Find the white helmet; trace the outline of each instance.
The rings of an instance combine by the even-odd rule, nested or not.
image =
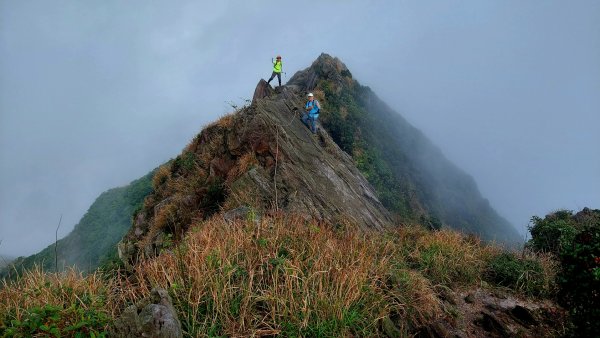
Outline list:
[[[306,96],[311,97],[315,96],[312,94],[314,93],[310,93]]]

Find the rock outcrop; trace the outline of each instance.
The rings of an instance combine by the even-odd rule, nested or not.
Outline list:
[[[560,336],[565,329],[562,325],[566,320],[567,313],[564,309],[547,300],[533,300],[521,299],[509,294],[479,288],[474,290],[468,290],[455,294],[452,300],[444,299],[444,306],[449,309],[453,309],[461,315],[456,318],[446,317],[433,322],[428,325],[417,330],[417,337],[430,338],[445,337],[548,337]]]
[[[317,135],[312,135],[300,119],[305,93],[302,89],[285,87],[274,90],[262,79],[257,86],[251,105],[206,127],[183,152],[167,167],[160,169],[155,177],[155,192],[146,200],[144,209],[135,216],[132,229],[119,244],[119,255],[126,264],[132,263],[140,256],[152,256],[161,250],[167,241],[179,239],[192,224],[206,218],[218,211],[227,211],[243,206],[267,212],[288,212],[305,215],[307,219],[323,220],[333,224],[347,221],[361,226],[365,229],[381,229],[391,223],[391,216],[378,199],[374,190],[355,165],[351,157],[340,148],[321,127]]]
[[[542,337],[562,337],[566,331],[564,326],[567,316],[567,311],[548,300],[521,299],[511,295],[480,288],[455,293],[451,289],[446,290],[440,300],[446,315],[430,320],[425,326],[409,329],[410,336],[421,338],[473,338],[488,337],[492,338],[525,337],[533,338]],[[381,323],[381,330],[389,337],[402,337],[407,335],[399,328],[405,323],[403,318],[397,318],[398,323],[386,316]]]
[[[157,288],[152,290],[150,298],[142,301],[138,304],[127,307],[123,312],[120,317],[115,320],[113,335],[117,337],[128,338],[146,337],[153,338],[179,338],[183,337],[181,326],[177,313],[172,304],[172,301],[166,290]]]

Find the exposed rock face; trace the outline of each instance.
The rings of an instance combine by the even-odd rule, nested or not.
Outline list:
[[[150,299],[143,301],[136,305],[132,305],[126,308],[122,314],[115,322],[113,335],[118,337],[129,338],[145,337],[160,338],[178,338],[183,337],[181,326],[174,308],[171,299],[166,290],[162,289],[153,289],[151,293]]]
[[[246,206],[242,206],[235,209],[223,213],[223,218],[227,223],[231,224],[239,220],[252,220],[256,222],[260,222],[260,217],[253,209]]]
[[[258,99],[262,99],[269,96],[274,92],[273,90],[267,82],[263,79],[261,79],[256,87],[253,97],[252,101],[253,105]]]
[[[436,320],[424,327],[420,328],[416,331],[416,336],[424,338],[457,337],[555,337],[561,336],[565,331],[561,324],[565,322],[566,311],[549,301],[519,299],[511,295],[497,294],[484,289],[477,289],[463,292],[457,296],[451,297],[454,303],[444,300],[444,306],[461,314],[457,318],[447,317]]]
[[[404,318],[396,318],[397,322],[389,317],[385,317],[380,321],[381,328],[387,337],[399,337],[438,338],[521,337],[537,338],[542,337],[561,337],[566,333],[564,325],[567,315],[565,310],[548,300],[536,300],[520,299],[512,295],[502,294],[486,289],[479,288],[456,293],[449,289],[445,289],[439,296],[445,315],[431,318],[427,323],[421,327],[406,328]]]
[[[324,130],[320,128],[317,136],[313,136],[299,119],[300,113],[298,108],[305,104],[291,89],[284,89],[282,94],[256,101],[256,112],[265,112],[257,117],[263,121],[265,128],[274,131],[276,138],[275,146],[270,142],[268,152],[273,155],[279,152],[279,156],[272,156],[278,160],[276,181],[278,195],[277,202],[284,210],[312,216],[334,222],[339,219],[348,219],[367,228],[381,229],[391,221],[388,213],[378,200],[371,186],[355,166],[351,157],[340,149]],[[258,184],[257,188],[266,189],[266,184]],[[267,196],[271,191],[263,191]]]
[[[313,63],[307,70],[296,72],[289,81],[287,86],[294,86],[300,89],[300,90],[309,91],[313,90],[316,86],[319,79],[326,79],[335,83],[341,83],[353,77],[347,67],[337,58],[328,55],[323,53]]]
[[[132,229],[119,244],[119,255],[126,264],[134,263],[140,255],[154,255],[164,246],[166,235],[178,239],[194,222],[207,217],[219,210],[219,205],[226,211],[242,206],[250,206],[257,210],[292,212],[316,219],[333,223],[349,221],[366,229],[381,229],[391,223],[391,217],[378,199],[372,187],[356,167],[351,157],[340,149],[327,133],[321,128],[317,135],[312,135],[299,118],[304,104],[304,91],[284,87],[274,91],[262,79],[256,88],[252,105],[205,128],[172,164],[163,182],[155,188],[155,193],[146,200],[145,207],[136,217]]]

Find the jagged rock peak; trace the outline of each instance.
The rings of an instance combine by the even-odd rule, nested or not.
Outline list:
[[[352,75],[344,63],[339,59],[324,53],[322,53],[312,64],[311,66],[301,71],[296,72],[288,82],[287,85],[292,86],[296,86],[301,90],[309,91],[314,89],[320,79],[331,81],[336,84],[346,81],[352,80]]]
[[[257,85],[255,89],[255,90],[252,101],[254,104],[259,99],[261,99],[269,96],[273,94],[275,92],[274,91],[267,82],[263,79],[261,79]]]

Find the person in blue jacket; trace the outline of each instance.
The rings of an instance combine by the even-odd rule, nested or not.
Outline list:
[[[321,109],[320,105],[318,101],[314,99],[314,95],[310,92],[308,95],[308,101],[305,106],[305,112],[302,118],[303,123],[311,130],[314,135],[317,131],[316,125],[316,121],[319,115],[320,109]]]

